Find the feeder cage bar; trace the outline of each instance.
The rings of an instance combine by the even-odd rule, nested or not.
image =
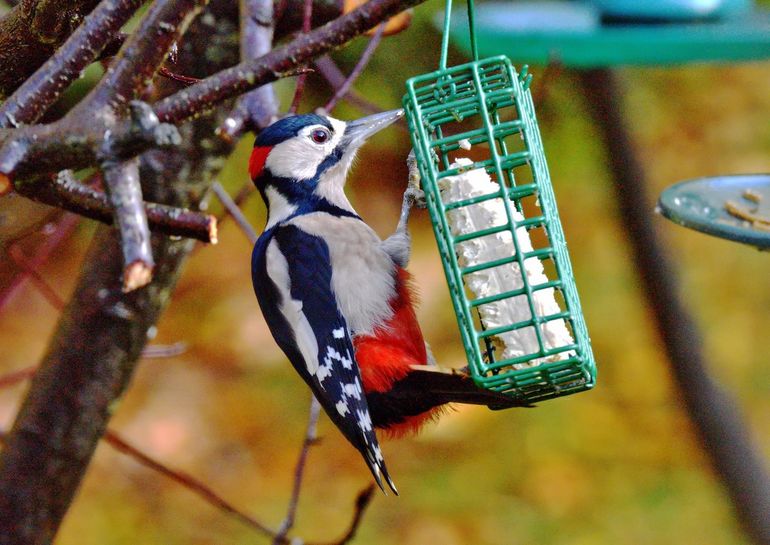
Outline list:
[[[472,377],[478,385],[531,403],[590,389],[595,383],[595,365],[545,159],[529,86],[531,79],[525,66],[518,75],[507,57],[499,56],[479,60],[474,48],[474,61],[447,68],[448,31],[451,0],[447,4],[440,70],[409,79],[403,102],[428,209]],[[485,191],[465,194],[456,185],[475,176]],[[467,220],[477,214],[495,219],[491,224],[468,227]],[[472,46],[475,42],[472,0],[468,3]],[[486,247],[498,249],[474,261],[471,257]]]

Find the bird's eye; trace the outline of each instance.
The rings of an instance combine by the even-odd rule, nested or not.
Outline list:
[[[318,144],[322,144],[328,141],[330,137],[329,131],[325,129],[316,129],[311,133],[311,137],[314,142]]]

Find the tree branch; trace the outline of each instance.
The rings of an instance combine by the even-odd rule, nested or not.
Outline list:
[[[251,91],[239,99],[234,110],[217,131],[221,137],[232,140],[247,130],[255,130],[266,127],[276,119],[279,105],[272,85],[268,84]],[[241,61],[262,57],[272,49],[274,31],[273,0],[241,0],[240,4],[241,36]]]
[[[212,189],[229,214],[231,215],[252,245],[256,243],[258,236],[256,232],[242,212],[236,203],[218,182],[213,182]]]
[[[67,210],[82,216],[108,224],[112,224],[114,220],[113,209],[105,194],[75,180],[68,171],[62,171],[52,182],[44,178],[36,178],[26,181],[18,186],[18,193],[36,201]],[[149,202],[143,203],[151,231],[172,236],[190,238],[212,244],[217,243],[217,220],[215,216],[180,208]]]
[[[12,127],[36,122],[57,99],[73,80],[77,78],[86,67],[97,58],[106,45],[110,42],[141,4],[144,0],[103,0],[60,49],[15,91],[0,107],[0,127]]]
[[[156,103],[153,108],[161,121],[177,123],[201,113],[221,102],[253,88],[272,82],[318,56],[338,47],[398,12],[424,0],[372,0],[366,4],[328,24],[298,38],[286,46],[274,50],[258,59],[247,61],[213,75]],[[103,133],[99,123],[94,127],[81,127],[75,138],[65,120],[55,125],[27,127],[4,133],[0,130],[0,143],[6,141],[0,151],[0,176],[15,181],[21,178],[42,172],[54,172],[68,168],[77,169],[93,164]],[[162,141],[144,134],[136,134],[124,123],[113,128],[115,142],[120,144],[117,159],[126,159],[154,145],[162,145]],[[100,97],[110,93],[101,84],[94,92]],[[163,128],[170,132],[170,126],[161,123],[156,132]],[[98,103],[103,98],[93,99]]]
[[[243,62],[234,67],[222,71],[155,104],[154,109],[161,121],[176,123],[208,109],[219,102],[278,79],[291,70],[339,47],[402,10],[420,3],[425,0],[371,0],[359,8],[321,27],[300,36],[287,45],[276,49],[257,59]]]
[[[144,286],[150,282],[155,265],[150,246],[150,233],[144,208],[139,177],[138,159],[134,158],[124,162],[108,163],[104,169],[104,178],[108,196],[114,208],[114,213],[120,233],[124,264],[123,279],[123,291],[129,292]]]
[[[8,13],[0,19],[0,101],[10,95],[18,86],[41,66],[80,24],[84,16],[96,6],[99,0],[26,0],[19,3]]]
[[[310,447],[317,442],[317,425],[320,413],[320,405],[315,396],[312,396],[310,405],[309,414],[306,432],[295,469],[292,491],[290,498],[286,516],[274,538],[273,545],[279,545],[283,541],[294,524],[300,495],[303,478]]]
[[[192,247],[191,241],[176,241],[164,236],[152,236],[156,264],[154,281],[144,289],[124,294],[120,285],[122,251],[113,229],[100,228],[84,261],[85,267],[71,300],[64,312],[40,369],[33,380],[0,457],[0,533],[6,545],[34,545],[50,543],[81,481],[99,439],[105,430],[115,403],[127,386],[147,339],[147,331],[155,323],[169,299],[183,262]],[[205,141],[204,135],[210,135],[220,119],[209,116],[200,118],[183,129],[186,135],[179,148],[169,153],[154,151],[142,158],[143,192],[148,198],[177,206],[196,205],[232,148],[217,139]],[[185,73],[204,73],[233,61],[228,45],[236,30],[228,15],[220,17],[212,5],[209,19],[214,25],[196,24],[181,45],[180,66]],[[214,38],[221,38],[220,54],[216,62],[202,54]],[[214,2],[225,12],[229,7],[229,1]]]
[[[93,92],[77,106],[74,110],[97,110],[108,105],[112,110],[118,110],[139,96],[140,91],[146,87],[166,57],[171,47],[180,37],[192,19],[206,4],[208,0],[158,0],[152,4],[136,31],[132,33],[122,47],[106,75]]]
[[[370,40],[354,68],[349,75],[336,90],[332,97],[322,109],[326,112],[331,112],[339,101],[348,94],[353,84],[357,79],[366,67],[382,38],[387,23],[381,23],[374,35]]]

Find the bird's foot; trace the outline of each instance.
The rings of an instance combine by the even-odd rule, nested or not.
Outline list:
[[[423,209],[427,206],[424,192],[421,188],[421,178],[414,151],[412,149],[406,159],[409,174],[408,177],[407,189],[404,194],[404,203],[409,197],[410,201],[409,206],[416,206]]]

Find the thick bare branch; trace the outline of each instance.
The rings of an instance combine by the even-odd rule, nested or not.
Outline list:
[[[286,46],[274,50],[258,59],[244,62],[222,71],[155,104],[153,108],[161,120],[176,123],[195,116],[221,102],[295,71],[296,67],[340,46],[398,12],[424,0],[372,0],[361,7],[316,30],[302,35]],[[15,180],[43,172],[55,172],[68,168],[76,169],[92,165],[104,135],[104,130],[98,123],[92,128],[81,127],[75,136],[66,120],[50,126],[27,127],[4,133],[0,130],[0,142],[6,142],[0,150],[0,178]],[[124,123],[113,128],[112,133],[118,158],[126,159],[152,146],[163,145],[162,129],[166,129],[166,140],[172,134],[167,125],[162,124],[152,133],[136,133]]]
[[[73,167],[73,170],[96,164],[98,157],[104,153],[105,140],[108,141],[110,157],[115,160],[126,160],[151,147],[166,147],[178,145],[181,140],[177,128],[172,125],[159,122],[149,106],[134,100],[131,109],[131,118],[111,130],[89,117],[74,122],[68,117],[52,125],[30,126],[14,129],[0,129],[0,144],[5,143],[0,149],[0,175],[16,182],[45,173],[51,173]]]
[[[243,62],[234,67],[222,71],[201,82],[162,100],[155,105],[154,109],[161,121],[175,123],[193,116],[224,100],[278,79],[291,70],[339,47],[402,10],[420,3],[425,0],[372,0],[355,10],[321,27],[300,36],[290,43],[254,60]]]
[[[272,85],[268,84],[251,91],[239,99],[234,110],[217,131],[220,136],[227,139],[234,139],[245,131],[266,127],[276,119],[278,111],[278,101]],[[241,0],[240,4],[241,36],[241,61],[262,57],[272,49],[274,31],[273,0]]]
[[[142,20],[138,29],[130,35],[118,54],[105,77],[89,96],[80,103],[75,110],[97,110],[105,106],[115,109],[128,104],[132,100],[139,98],[140,92],[148,86],[156,72],[165,59],[173,44],[177,41],[192,19],[206,4],[208,0],[161,0],[154,2]]]
[[[0,100],[10,95],[22,82],[39,68],[69,36],[82,21],[84,16],[96,6],[99,0],[26,0],[19,3],[0,20]]]
[[[0,127],[13,127],[23,124],[34,123],[42,116],[61,94],[100,53],[143,2],[143,0],[103,0],[57,52],[14,92],[0,107]]]

